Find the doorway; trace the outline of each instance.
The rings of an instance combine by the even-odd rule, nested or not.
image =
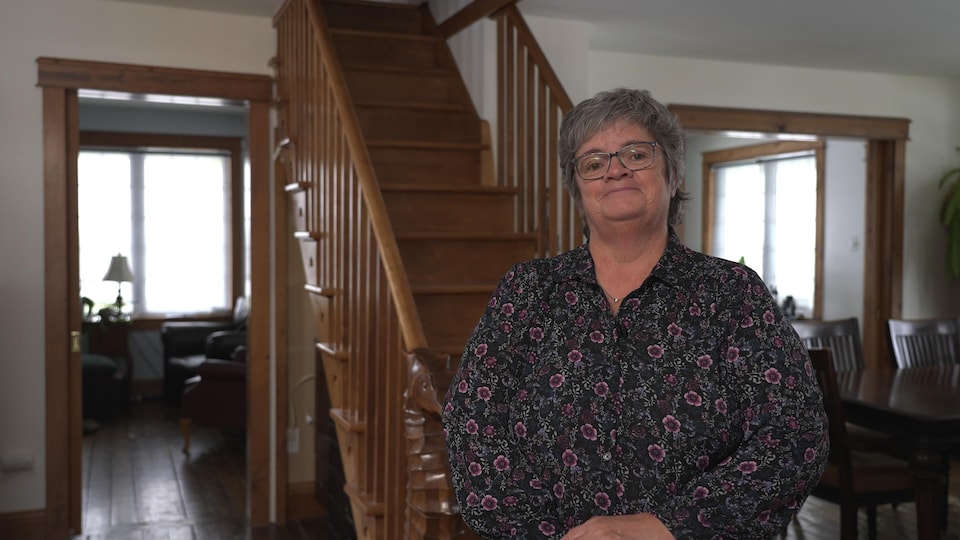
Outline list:
[[[273,291],[284,289],[285,272],[275,270],[272,260],[285,260],[278,223],[285,223],[285,213],[270,178],[270,105],[272,97],[272,78],[261,75],[214,72],[44,58],[38,62],[38,84],[43,90],[44,176],[46,385],[46,536],[59,539],[81,529],[81,429],[79,339],[81,314],[77,256],[77,217],[78,89],[86,89],[135,94],[204,97],[244,104],[248,110],[249,171],[251,204],[250,271],[250,295],[248,375],[247,478],[247,519],[253,527],[285,515],[286,462],[277,446],[282,439],[275,436],[276,426],[285,426],[284,407],[271,417],[273,394],[282,399],[285,394],[285,377],[278,376],[272,384],[271,371],[283,372],[284,344],[274,338],[286,322]]]
[[[902,306],[902,279],[905,159],[905,147],[909,132],[909,120],[901,118],[870,117],[724,108],[676,104],[669,106],[686,131],[719,134],[734,132],[752,134],[787,135],[805,135],[820,139],[832,137],[866,140],[866,153],[865,235],[864,239],[863,316],[862,327],[864,353],[868,367],[885,367],[892,364],[886,343],[886,319],[900,317]]]

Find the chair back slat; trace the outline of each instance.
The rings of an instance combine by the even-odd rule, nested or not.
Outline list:
[[[902,320],[892,319],[887,322],[895,361],[899,368],[915,367],[958,362],[960,350],[960,320],[951,319]]]
[[[851,318],[832,320],[794,320],[792,323],[806,349],[817,348],[823,348],[831,350],[835,371],[844,371],[863,368],[864,362],[858,321],[855,317]]]

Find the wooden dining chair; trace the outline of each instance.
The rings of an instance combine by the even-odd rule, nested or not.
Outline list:
[[[813,496],[839,505],[841,513],[841,540],[855,540],[857,536],[858,509],[866,506],[869,539],[875,540],[877,536],[876,509],[878,505],[915,501],[912,473],[908,462],[890,456],[881,448],[868,448],[859,442],[856,449],[852,448],[848,437],[843,406],[840,396],[831,350],[823,348],[809,349],[810,359],[822,390],[824,406],[828,417],[829,426],[830,450],[827,466],[819,482],[812,492]]]
[[[898,368],[904,368],[947,363],[957,363],[960,359],[960,319],[926,319],[916,320],[888,319],[889,342]]]
[[[864,363],[858,319],[852,317],[843,319],[829,320],[800,319],[791,321],[801,340],[806,348],[826,348],[831,350],[834,362],[834,366],[837,371],[843,371],[864,368]]]

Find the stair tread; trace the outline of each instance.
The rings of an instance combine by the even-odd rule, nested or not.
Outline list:
[[[399,232],[395,234],[398,240],[416,240],[420,239],[431,240],[535,240],[539,237],[534,233],[490,233],[482,232],[478,233],[470,232]]]
[[[344,73],[357,72],[378,73],[404,75],[435,76],[445,76],[454,77],[459,74],[453,69],[441,67],[427,68],[415,68],[400,66],[391,66],[364,64],[356,65],[344,66]]]
[[[472,194],[500,194],[511,195],[516,193],[516,188],[504,186],[470,185],[447,185],[425,184],[389,184],[381,186],[381,191],[386,192],[412,192],[435,193]]]
[[[422,284],[411,283],[411,289],[414,294],[461,294],[466,293],[470,294],[481,293],[491,294],[496,288],[497,283],[475,283],[453,284]]]
[[[337,27],[330,28],[331,34],[338,35],[364,37],[370,39],[382,38],[404,40],[414,41],[433,42],[440,41],[437,36],[430,34],[419,34],[396,32],[390,32]]]
[[[484,150],[489,148],[489,145],[481,143],[464,143],[429,141],[419,141],[388,139],[371,139],[367,141],[367,147],[430,150]]]
[[[411,101],[355,101],[355,107],[419,110],[458,113],[471,113],[472,111],[464,105],[455,103],[421,102]]]

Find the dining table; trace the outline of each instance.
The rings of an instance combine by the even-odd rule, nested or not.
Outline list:
[[[948,481],[950,452],[960,449],[960,363],[946,363],[937,365],[898,369],[882,369],[870,368],[837,372],[837,377],[846,421],[895,436],[910,446],[910,463],[915,483],[918,540],[931,540],[941,538],[946,511],[944,495]]]

